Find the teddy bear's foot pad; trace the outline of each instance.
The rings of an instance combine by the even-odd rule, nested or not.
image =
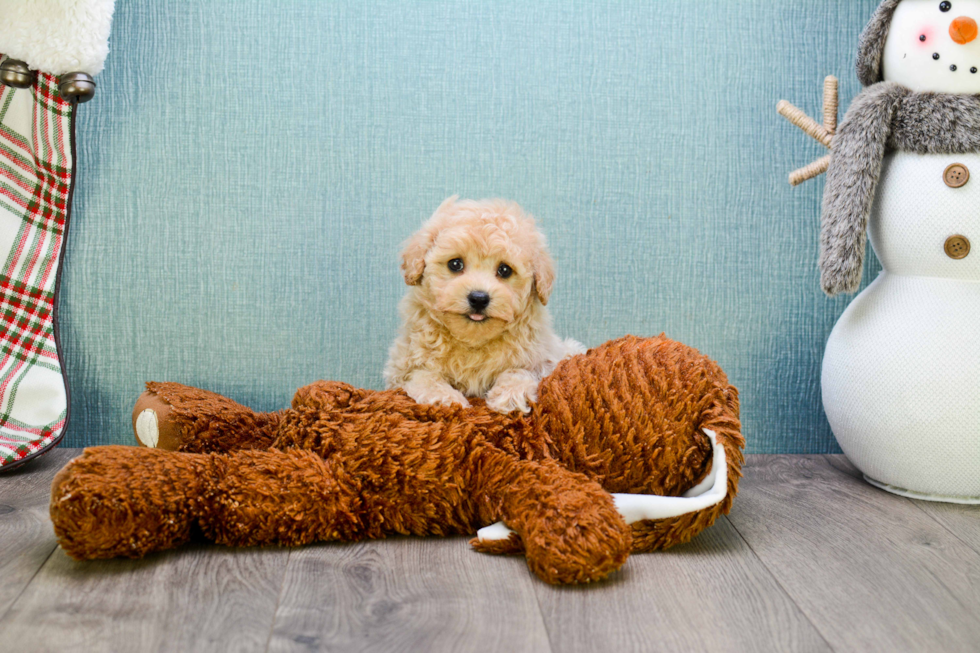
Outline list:
[[[156,413],[153,409],[148,408],[139,413],[135,422],[135,427],[136,436],[140,443],[149,448],[155,448],[159,440],[159,434],[158,421]]]
[[[171,406],[157,394],[147,390],[137,399],[132,416],[134,433],[137,441],[141,446],[172,451],[177,451],[181,443],[181,436],[180,429],[173,419]]]

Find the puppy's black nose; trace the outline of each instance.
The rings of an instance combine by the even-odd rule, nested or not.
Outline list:
[[[471,291],[467,297],[469,305],[476,311],[481,311],[487,308],[490,302],[490,295],[484,291]]]

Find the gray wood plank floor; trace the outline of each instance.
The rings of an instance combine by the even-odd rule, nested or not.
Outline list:
[[[401,538],[352,544],[326,544],[297,549],[232,549],[199,545],[142,559],[75,563],[57,548],[47,515],[48,489],[53,474],[79,450],[60,450],[0,479],[0,651],[531,651],[977,651],[980,646],[980,508],[910,501],[870,487],[843,456],[749,456],[739,496],[731,514],[688,544],[665,552],[633,556],[624,568],[604,582],[587,587],[553,588],[532,577],[521,559],[484,556],[471,551],[464,538]]]

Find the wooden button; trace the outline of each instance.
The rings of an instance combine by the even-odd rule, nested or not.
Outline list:
[[[970,241],[964,236],[959,235],[955,235],[948,238],[945,243],[944,248],[945,252],[951,259],[958,260],[966,258],[969,254],[971,249]]]
[[[964,164],[955,163],[948,166],[944,172],[943,178],[946,185],[952,188],[959,188],[967,184],[970,178],[970,173],[968,168]]]

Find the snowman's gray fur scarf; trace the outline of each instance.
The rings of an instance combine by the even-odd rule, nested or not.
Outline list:
[[[859,289],[866,246],[867,224],[880,175],[884,155],[889,149],[926,154],[932,153],[953,154],[980,151],[980,96],[930,93],[916,93],[893,82],[879,82],[868,87],[854,100],[835,134],[823,201],[820,262],[821,284],[826,294],[851,293]]]

